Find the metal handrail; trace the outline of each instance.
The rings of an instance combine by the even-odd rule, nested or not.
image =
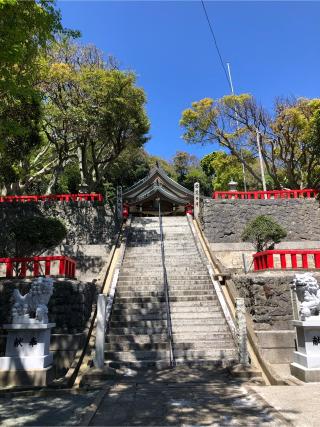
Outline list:
[[[161,253],[163,272],[164,288],[166,304],[167,320],[167,334],[169,343],[170,359],[170,365],[172,368],[175,367],[174,348],[172,327],[171,314],[169,298],[169,290],[167,274],[165,263],[165,253],[164,249],[163,230],[160,201],[159,204],[159,219],[160,233]]]

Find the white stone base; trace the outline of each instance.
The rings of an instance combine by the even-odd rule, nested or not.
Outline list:
[[[303,353],[296,351],[294,351],[293,360],[293,362],[302,366],[305,368],[312,369],[320,369],[320,356],[318,355],[312,355]]]
[[[49,352],[50,344],[50,336],[51,328],[56,325],[52,323],[44,324],[37,322],[29,322],[31,323],[10,324],[2,326],[8,330],[8,334],[6,344],[6,350],[5,357],[0,357],[0,371],[27,371],[42,370],[47,368],[53,363],[53,355]]]
[[[44,356],[22,357],[0,357],[0,371],[23,370],[35,370],[44,369],[50,366],[53,361],[53,357],[52,353]]]
[[[320,368],[318,369],[313,369],[307,368],[297,363],[294,362],[290,364],[290,370],[291,374],[302,381],[307,382],[320,382]]]

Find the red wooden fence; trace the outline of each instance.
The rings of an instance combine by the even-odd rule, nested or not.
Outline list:
[[[30,272],[29,276],[37,277],[42,275],[49,276],[52,274],[52,263],[58,260],[59,264],[58,275],[64,277],[75,278],[76,266],[76,261],[66,256],[35,256],[37,257],[19,258],[0,258],[0,264],[5,264],[6,268],[6,277],[20,277],[22,278],[27,277],[27,272]]]
[[[253,255],[254,265],[254,271],[258,271],[270,269],[282,269],[280,270],[289,269],[320,269],[320,250],[266,250],[268,251],[259,252]]]
[[[57,194],[51,195],[23,195],[19,196],[15,195],[9,196],[0,196],[0,202],[30,202],[51,201],[61,201],[65,202],[76,201],[99,201],[99,202],[103,201],[103,196],[98,193],[89,193],[87,194],[81,193],[77,194],[63,194],[55,195]]]
[[[304,189],[302,190],[279,190],[257,191],[249,191],[245,192],[239,191],[217,191],[213,193],[212,198],[215,199],[275,199],[308,198],[312,198],[316,197],[319,192],[318,190],[310,189]]]

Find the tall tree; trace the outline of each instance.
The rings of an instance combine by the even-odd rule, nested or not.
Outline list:
[[[46,95],[43,130],[45,135],[45,142],[31,161],[33,174],[29,176],[27,184],[44,176],[51,176],[47,191],[51,193],[66,166],[71,162],[78,161],[82,189],[86,188],[91,191],[101,189],[108,176],[109,167],[127,147],[141,147],[148,139],[149,122],[145,112],[146,97],[143,90],[136,86],[136,78],[133,72],[119,71],[113,61],[104,62],[102,53],[93,46],[79,46],[67,38],[63,38],[52,48],[50,61],[44,66],[42,88]]]
[[[238,190],[242,191],[244,190],[243,175],[243,170],[241,162],[234,156],[222,151],[217,151],[204,156],[200,163],[201,167],[207,176],[211,178],[214,190],[219,191],[227,191],[229,188],[229,183],[232,179],[238,182]],[[254,170],[258,170],[258,162],[252,157],[248,151],[244,151],[242,155]],[[250,175],[246,176],[247,188],[256,189],[259,187],[259,183]]]
[[[13,0],[0,0],[0,177],[0,184],[3,192],[20,191],[17,185],[10,185],[13,183],[17,184],[19,174],[23,169],[23,160],[33,148],[41,143],[40,130],[41,108],[41,95],[37,87],[39,76],[40,54],[46,50],[50,41],[54,38],[55,33],[62,30],[59,13],[54,7],[54,2],[50,0],[29,1]]]
[[[189,143],[217,143],[228,149],[231,154],[244,164],[246,169],[256,181],[261,182],[260,174],[243,155],[244,150],[248,150],[253,156],[258,157],[258,151],[256,133],[258,129],[261,136],[261,148],[263,160],[268,174],[272,181],[272,186],[278,188],[282,186],[292,188],[311,186],[318,186],[320,182],[319,133],[320,99],[307,99],[277,100],[275,104],[275,112],[273,118],[257,103],[250,94],[226,96],[215,101],[208,98],[193,103],[191,108],[184,111],[180,123],[184,130],[184,139]]]
[[[177,151],[174,157],[173,158],[173,165],[178,177],[178,182],[182,184],[191,167],[197,167],[198,165],[198,161],[196,157],[197,156],[195,156],[183,151]]]

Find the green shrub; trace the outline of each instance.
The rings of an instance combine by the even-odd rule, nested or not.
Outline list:
[[[11,240],[10,245],[7,246],[6,251],[7,252],[6,256],[12,256],[21,257],[39,255],[45,251],[53,248],[61,243],[66,236],[67,230],[63,223],[57,218],[35,216],[14,221],[7,231]]]
[[[274,248],[274,244],[279,243],[282,238],[286,237],[287,233],[273,218],[266,216],[260,215],[248,223],[243,232],[241,237],[243,241],[247,241],[253,243],[258,253],[259,252]]]

